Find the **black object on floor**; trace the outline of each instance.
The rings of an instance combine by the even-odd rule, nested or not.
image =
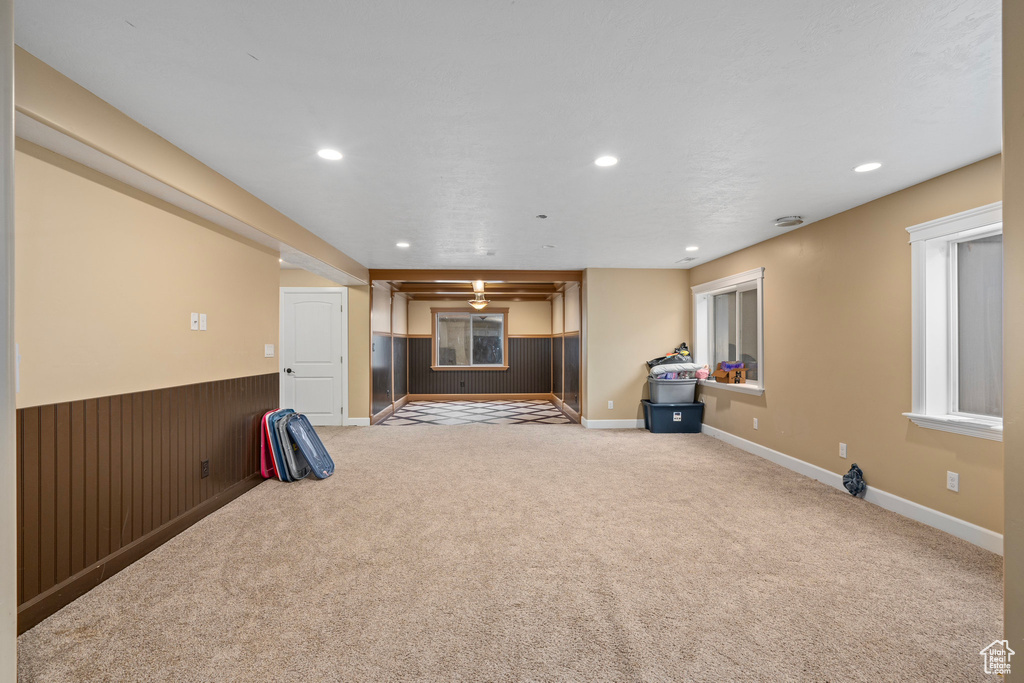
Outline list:
[[[849,471],[843,478],[843,483],[845,487],[852,495],[857,496],[861,495],[866,489],[866,484],[863,478],[863,472],[855,462]]]
[[[641,401],[644,411],[644,427],[653,433],[700,433],[704,406],[704,403],[661,403],[657,404],[645,399]]]

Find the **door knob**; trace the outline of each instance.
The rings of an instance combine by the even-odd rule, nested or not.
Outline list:
[[[294,374],[294,371],[290,368],[286,368],[285,367],[284,372],[290,374]]]

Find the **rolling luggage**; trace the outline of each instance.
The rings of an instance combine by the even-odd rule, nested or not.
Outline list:
[[[302,456],[311,469],[313,475],[319,479],[324,479],[333,474],[335,466],[327,450],[306,417],[300,413],[289,417],[285,424],[287,432],[296,448],[298,453]]]
[[[264,479],[279,478],[275,465],[267,428],[267,420],[270,415],[277,411],[269,411],[262,416],[260,427],[261,455],[260,462],[261,474]]]
[[[290,480],[294,481],[305,478],[311,473],[311,467],[298,452],[298,447],[293,443],[286,426],[298,416],[291,410],[290,412],[274,420],[274,425],[277,432],[281,447],[282,459]]]

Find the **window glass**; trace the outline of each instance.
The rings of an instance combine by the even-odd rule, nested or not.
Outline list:
[[[739,306],[739,330],[738,335],[739,343],[738,360],[743,361],[747,370],[746,379],[755,383],[758,379],[758,312],[757,289],[743,291],[738,292]]]
[[[736,292],[729,292],[713,296],[714,335],[713,344],[714,351],[713,356],[712,368],[716,367],[719,362],[736,360]]]
[[[470,332],[470,317],[465,314],[447,314],[439,313],[437,317],[437,364],[443,366],[470,365],[470,358],[471,339]]]
[[[461,313],[437,313],[436,338],[437,366],[504,365],[504,330],[505,318],[504,313],[479,314]]]
[[[1002,417],[1002,234],[957,243],[956,251],[957,351],[956,355],[958,390],[956,394],[957,412],[998,417]]]
[[[500,314],[491,315],[481,314],[474,314],[472,317],[473,365],[503,365],[504,316]]]

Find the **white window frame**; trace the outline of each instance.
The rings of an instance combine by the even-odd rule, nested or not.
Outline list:
[[[906,228],[910,236],[912,268],[912,411],[902,414],[921,427],[993,440],[1002,441],[1002,418],[954,412],[958,395],[957,356],[957,332],[954,323],[957,319],[956,274],[955,244],[1002,233],[1002,201]]]
[[[758,381],[741,384],[721,383],[710,378],[700,381],[700,385],[742,393],[757,395],[763,395],[765,390],[764,317],[764,307],[763,286],[764,268],[762,267],[691,287],[693,297],[694,335],[694,358],[697,363],[711,365],[712,333],[714,326],[714,310],[710,303],[712,296],[757,288],[757,317]],[[740,306],[737,300],[737,313]]]

